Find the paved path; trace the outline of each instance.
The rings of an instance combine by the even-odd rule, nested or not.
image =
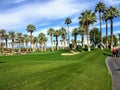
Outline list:
[[[112,90],[120,90],[120,60],[119,62],[116,58],[110,57],[109,56],[106,60],[106,63],[109,71],[112,77]]]

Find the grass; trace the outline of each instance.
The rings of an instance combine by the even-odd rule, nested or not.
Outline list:
[[[13,56],[9,56],[3,57],[5,56],[0,56],[0,90],[112,90],[111,82],[111,78],[108,72],[105,62],[105,58],[109,55],[109,51],[93,50],[95,51],[81,53],[77,55],[71,56],[61,56],[61,52],[50,52],[42,54],[32,54]]]

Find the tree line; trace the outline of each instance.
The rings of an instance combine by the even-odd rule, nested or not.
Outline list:
[[[100,2],[96,4],[95,9],[94,11],[88,10],[88,9],[82,12],[78,18],[79,22],[79,26],[78,27],[73,29],[72,31],[72,35],[74,38],[72,41],[70,38],[70,30],[69,32],[70,25],[72,22],[72,21],[69,17],[65,19],[65,24],[66,24],[68,28],[61,27],[59,30],[55,30],[54,28],[49,28],[47,32],[47,33],[50,37],[51,43],[51,50],[54,51],[54,49],[57,50],[59,49],[58,44],[58,37],[61,36],[62,40],[60,40],[63,51],[67,46],[66,45],[66,41],[69,47],[70,43],[70,39],[71,40],[73,47],[74,51],[77,47],[77,43],[81,43],[82,48],[85,48],[84,39],[85,34],[87,37],[87,47],[88,51],[91,51],[91,46],[92,44],[94,48],[97,44],[100,44],[100,48],[103,49],[103,43],[107,49],[109,44],[111,49],[113,48],[113,45],[117,45],[117,39],[115,35],[113,35],[113,20],[119,16],[120,16],[120,12],[118,8],[113,6],[107,7],[106,7],[104,3]],[[0,32],[0,40],[1,38],[0,47],[1,53],[4,53],[5,49],[7,50],[8,46],[8,39],[11,40],[12,52],[14,52],[14,47],[17,46],[18,48],[18,52],[21,52],[21,48],[23,47],[27,48],[25,50],[26,52],[31,51],[29,52],[33,51],[33,52],[37,50],[44,51],[46,51],[46,45],[48,40],[45,34],[43,33],[39,33],[38,36],[33,37],[32,33],[35,31],[36,31],[36,29],[35,25],[31,24],[29,24],[26,29],[30,34],[31,35],[26,34],[22,34],[21,32],[16,33],[13,31],[8,32],[8,35],[4,29],[1,29]],[[106,36],[103,37],[102,32],[102,22],[105,22],[106,24]],[[97,21],[97,12],[99,13],[100,27],[99,29],[95,27],[94,26],[94,25]],[[108,35],[108,19],[110,22],[110,35]],[[81,39],[77,40],[77,36],[80,35],[81,35]],[[29,41],[30,43],[30,48],[28,45]],[[92,27],[91,31],[90,28],[90,24]],[[53,40],[53,37],[55,37],[55,40]],[[119,41],[120,39],[120,34],[119,36]],[[53,44],[57,43],[56,44],[56,45]],[[25,43],[25,47],[24,45]],[[54,47],[55,45],[55,49]]]

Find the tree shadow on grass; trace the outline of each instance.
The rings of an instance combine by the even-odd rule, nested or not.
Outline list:
[[[2,63],[6,63],[4,62],[0,62],[0,64]]]
[[[110,53],[104,52],[103,55],[108,56],[112,56]]]

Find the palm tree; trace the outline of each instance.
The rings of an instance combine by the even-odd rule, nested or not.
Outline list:
[[[7,32],[3,29],[0,30],[0,35],[1,41],[1,43],[4,38],[5,32]]]
[[[98,28],[94,28],[94,29],[95,30],[91,29],[90,34],[90,42],[94,47],[98,44],[100,43],[100,32]]]
[[[53,43],[52,36],[53,38],[54,29],[53,28],[49,28],[47,32],[48,35],[50,35],[51,41],[51,48],[53,52]]]
[[[82,48],[85,48],[84,41],[85,29],[85,28],[80,27],[78,32],[80,33],[81,37],[82,41],[81,39],[82,43]]]
[[[6,45],[5,43],[6,46],[6,50],[8,47],[8,39],[9,37],[7,33],[4,35]]]
[[[36,51],[37,47],[38,39],[38,37],[34,37],[33,40],[33,51]],[[36,45],[35,46],[35,44],[36,44]],[[35,48],[34,49],[34,47],[35,47]]]
[[[28,48],[29,36],[26,34],[22,35],[24,36],[24,41],[26,44],[26,50],[28,53]]]
[[[68,46],[70,44],[70,40],[69,31],[69,24],[73,23],[72,22],[70,18],[66,18],[65,20],[65,24],[67,24],[68,28]]]
[[[120,14],[119,10],[115,7],[111,6],[110,7],[108,10],[109,12],[109,16],[108,16],[110,20],[111,33],[111,41],[110,45],[111,47],[111,51],[113,48],[113,20],[114,18],[119,16]]]
[[[97,17],[95,12],[92,13],[91,22],[92,26],[92,30],[94,30],[94,24],[96,21]],[[94,46],[95,48],[95,43]]]
[[[82,12],[80,17],[79,18],[85,26],[86,30],[87,37],[88,51],[91,51],[90,47],[90,43],[89,32],[89,25],[91,24],[92,18],[92,14],[91,10],[84,10],[86,11]]]
[[[21,53],[21,42],[22,34],[23,33],[19,32],[18,31],[17,36],[19,47],[19,48],[18,52]]]
[[[78,29],[76,28],[74,28],[72,32],[72,36],[74,36],[74,48],[75,50],[77,45],[77,41]]]
[[[62,38],[62,47],[64,51],[65,45],[65,39],[67,34],[66,29],[62,27],[60,30],[60,34]]]
[[[41,33],[40,32],[38,36],[40,45],[40,50],[43,51],[42,44],[43,46],[43,40],[45,36],[45,34]]]
[[[27,24],[27,29],[26,29],[29,33],[30,31],[30,43],[31,41],[30,49],[32,47],[33,49],[32,44],[32,34],[35,30],[36,32],[36,27],[34,25],[30,24],[28,26]]]
[[[44,37],[43,37],[44,49],[45,52],[46,50],[46,43],[48,40],[46,36]]]
[[[85,48],[84,41],[84,36],[86,32],[85,28],[84,21],[80,20],[79,22],[79,26],[80,26],[78,29],[78,31],[82,38],[81,37],[82,41],[81,39],[82,43],[82,48]]]
[[[21,41],[21,47],[24,48],[24,36],[22,34]]]
[[[97,17],[95,12],[92,13],[91,21],[92,27],[94,31],[94,23],[97,22]]]
[[[0,32],[1,44],[0,42],[1,46],[0,44],[2,53],[4,53],[4,42],[2,41],[4,38],[5,34],[5,30],[3,29],[1,29]]]
[[[14,49],[14,45],[15,33],[14,31],[10,31],[9,33],[9,37],[12,41],[12,52]]]
[[[101,49],[103,49],[102,46],[102,13],[104,13],[106,7],[104,3],[100,2],[95,6],[95,12],[97,12],[98,10],[99,14],[100,24],[100,36],[101,40],[100,42],[101,46],[100,44]]]
[[[108,24],[109,16],[109,12],[108,8],[106,8],[104,14],[103,12],[103,17],[102,18],[106,23],[106,42],[105,45],[106,43],[106,48],[108,48]]]
[[[58,50],[58,38],[60,34],[60,32],[61,31],[58,30],[54,31],[54,37],[56,37],[56,50]]]
[[[40,39],[38,39],[38,41],[40,45],[40,49],[38,50],[42,51],[42,45],[43,41]]]

